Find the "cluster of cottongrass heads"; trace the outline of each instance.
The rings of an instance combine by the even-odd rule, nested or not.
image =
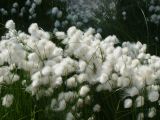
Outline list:
[[[51,42],[50,34],[40,29],[36,23],[31,24],[28,30],[29,34],[20,31],[16,31],[15,24],[12,20],[7,21],[5,26],[9,31],[1,38],[0,45],[0,86],[15,84],[19,80],[25,89],[23,89],[38,100],[44,97],[50,97],[50,101],[49,108],[55,113],[65,111],[66,115],[64,119],[69,120],[82,119],[83,113],[80,109],[90,105],[91,107],[90,113],[87,119],[92,120],[96,119],[94,113],[102,111],[101,101],[93,104],[93,94],[98,94],[105,91],[112,92],[116,90],[122,90],[124,94],[121,99],[123,102],[124,109],[130,109],[139,110],[136,119],[141,120],[147,117],[152,118],[156,116],[157,111],[157,107],[159,104],[159,94],[160,62],[160,58],[146,53],[146,45],[139,42],[135,43],[123,42],[121,46],[118,46],[119,41],[116,36],[109,36],[104,39],[103,40],[100,34],[95,32],[94,28],[89,28],[85,33],[73,26],[68,29],[67,33],[63,32],[56,32],[55,34],[59,41],[63,47],[57,46],[52,40]],[[8,108],[16,101],[13,94],[7,93],[2,98],[2,105]],[[29,73],[28,77],[24,79],[17,73],[12,72],[16,69],[20,69]]]

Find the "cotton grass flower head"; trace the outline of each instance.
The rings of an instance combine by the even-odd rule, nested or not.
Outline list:
[[[51,72],[51,67],[47,66],[45,66],[42,70],[42,74],[48,76]]]
[[[89,86],[87,85],[85,85],[81,87],[79,93],[81,97],[85,97],[88,93],[90,90]]]
[[[86,68],[87,64],[86,62],[81,60],[80,62],[79,60],[79,67],[80,71],[79,69],[80,72],[84,72],[85,68]]]
[[[57,7],[53,7],[51,11],[51,14],[56,15],[58,13],[59,9]]]
[[[77,85],[77,83],[75,77],[72,77],[66,80],[68,81],[66,83],[68,88],[69,87],[70,88],[78,86]]]
[[[84,102],[83,99],[79,98],[77,101],[77,105],[76,103],[77,107],[83,107]]]
[[[159,92],[157,91],[149,91],[148,96],[149,101],[153,102],[158,101],[159,97]]]
[[[132,107],[132,99],[125,99],[124,104],[124,108],[128,108]]]
[[[67,112],[66,119],[67,120],[74,120],[74,117],[72,113],[70,111],[68,114]]]
[[[2,106],[7,107],[7,108],[11,106],[13,102],[14,96],[11,94],[6,94],[2,99]]]
[[[149,116],[149,118],[153,118],[156,114],[156,108],[152,107],[153,108],[149,108],[148,118]]]
[[[15,22],[14,24],[13,20],[8,20],[5,25],[5,28],[12,30],[15,29]]]
[[[33,35],[37,32],[38,28],[38,27],[37,23],[32,23],[28,29],[28,32],[32,35]]]
[[[100,76],[99,80],[100,78],[99,82],[100,80],[100,84],[101,82],[102,84],[106,82],[107,82],[108,78],[108,75],[104,73]]]
[[[65,39],[66,37],[66,36],[64,32],[56,32],[55,34],[58,39]]]
[[[58,108],[55,109],[55,111],[61,111],[65,110],[66,106],[66,104],[65,100],[61,100],[59,103]]]
[[[125,91],[128,97],[129,96],[133,97],[139,94],[139,90],[135,87],[132,87],[125,90]]]
[[[138,113],[137,120],[144,120],[144,113]]]
[[[95,104],[97,105],[94,105],[93,110],[95,112],[100,112],[101,106],[99,104]]]
[[[142,107],[144,104],[144,97],[142,96],[138,96],[136,99],[136,107]]]
[[[39,5],[40,4],[42,3],[42,0],[34,0],[35,3]]]

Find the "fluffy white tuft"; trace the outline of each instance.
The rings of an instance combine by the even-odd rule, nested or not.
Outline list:
[[[130,108],[132,105],[132,99],[125,99],[124,104],[124,108]]]
[[[15,24],[13,20],[8,20],[5,25],[5,28],[12,30],[15,29]]]
[[[5,95],[2,99],[2,106],[8,107],[7,108],[11,106],[13,102],[14,96],[10,94]]]
[[[79,92],[80,96],[85,97],[88,93],[90,90],[89,86],[87,85],[85,85],[81,87]]]

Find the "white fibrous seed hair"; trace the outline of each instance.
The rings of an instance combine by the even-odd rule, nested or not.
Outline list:
[[[64,32],[56,32],[55,34],[58,39],[65,39],[66,37],[66,36]]]
[[[80,96],[85,97],[87,95],[90,90],[89,86],[87,85],[81,87],[79,92]]]
[[[137,120],[144,120],[144,113],[138,113]]]
[[[148,99],[152,102],[154,102],[158,100],[159,98],[159,92],[157,91],[150,91],[148,94]]]
[[[95,104],[97,105],[94,105],[93,110],[95,112],[100,112],[101,106],[99,104]]]
[[[67,120],[74,120],[74,117],[72,113],[70,111],[68,114],[67,112],[66,119]]]
[[[138,96],[136,99],[136,106],[138,107],[142,107],[144,104],[144,97],[142,96]]]
[[[70,77],[72,78],[67,79],[67,83],[66,83],[68,87],[72,88],[70,87],[76,87],[77,85],[77,83],[75,77]]]
[[[2,106],[7,107],[7,108],[11,106],[13,102],[14,96],[11,94],[7,94],[3,97],[2,98]]]
[[[14,24],[13,20],[8,20],[5,25],[5,28],[13,30],[14,28],[15,30],[15,22]]]
[[[133,97],[139,94],[139,92],[137,88],[136,87],[132,87],[130,88],[129,88],[125,90],[127,95]]]
[[[156,108],[152,107],[153,108],[149,108],[148,116],[149,118],[153,118],[156,114]]]
[[[132,107],[132,99],[125,99],[124,104],[124,108],[128,108]]]
[[[42,0],[34,0],[35,3],[39,5],[40,4],[42,3]]]

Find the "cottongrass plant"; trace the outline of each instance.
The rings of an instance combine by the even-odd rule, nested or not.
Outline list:
[[[95,29],[91,28],[84,32],[73,26],[68,29],[67,33],[60,31],[56,32],[55,34],[61,44],[58,47],[51,39],[51,35],[38,27],[36,23],[31,24],[28,30],[29,34],[15,30],[15,24],[12,20],[8,20],[5,26],[9,31],[1,38],[0,45],[0,82],[1,90],[2,106],[0,109],[4,115],[0,119],[7,119],[9,115],[13,116],[14,112],[17,111],[14,119],[20,120],[25,119],[40,120],[44,119],[69,120],[99,120],[123,119],[127,116],[132,119],[141,120],[149,118],[155,119],[157,114],[159,111],[159,94],[160,86],[159,88],[160,68],[160,57],[146,53],[147,46],[139,42],[136,43],[124,42],[120,45],[118,39],[115,35],[109,36],[104,39],[103,40],[100,34],[95,32]],[[43,115],[38,114],[38,112],[43,113]],[[22,114],[23,109],[25,109],[24,113]]]

